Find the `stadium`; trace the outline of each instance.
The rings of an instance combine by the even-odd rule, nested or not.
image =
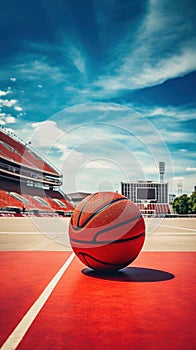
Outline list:
[[[121,182],[121,193],[132,201],[137,204],[142,214],[150,216],[164,215],[171,214],[171,209],[169,205],[168,183],[164,182],[165,166],[165,162],[159,162],[159,166],[160,182],[154,182],[149,180],[145,181],[140,180],[136,182]]]
[[[37,215],[41,216],[46,215],[65,215],[70,216],[73,210],[73,206],[65,194],[61,191],[59,189],[62,184],[62,176],[53,166],[43,159],[30,149],[29,145],[26,145],[16,137],[2,129],[0,131],[0,181],[1,179],[0,190],[1,197],[0,206],[0,215],[3,216],[11,214],[16,215]]]
[[[86,273],[85,265],[72,252],[68,236],[69,223],[75,207],[87,194],[82,192],[66,194],[60,189],[64,177],[48,160],[41,157],[29,145],[24,143],[14,135],[2,129],[0,133],[0,204],[1,290],[0,294],[1,326],[0,345],[2,350],[42,349],[68,350],[99,349],[110,350],[116,347],[120,349],[175,349],[182,350],[195,348],[195,282],[194,273],[195,267],[196,221],[195,217],[170,217],[171,211],[168,198],[168,185],[164,180],[164,163],[160,163],[160,182],[138,180],[140,181],[121,182],[121,193],[136,204],[144,217],[146,228],[146,238],[142,251],[134,262],[126,268],[114,273]]]

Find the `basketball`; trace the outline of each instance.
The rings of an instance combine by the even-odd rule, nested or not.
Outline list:
[[[144,220],[136,204],[132,202],[124,196],[120,194],[112,192],[98,192],[88,196],[83,200],[79,204],[75,209],[72,215],[69,226],[69,237],[71,246],[77,257],[88,267],[95,270],[118,270],[124,268],[136,259],[143,246],[145,238],[145,225]]]

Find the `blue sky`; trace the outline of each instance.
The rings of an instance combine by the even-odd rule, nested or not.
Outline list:
[[[159,180],[158,169],[159,161],[166,161],[166,179],[170,185],[170,192],[177,193],[177,183],[182,182],[184,192],[191,193],[195,184],[196,166],[195,161],[196,41],[196,20],[196,2],[189,0],[175,1],[163,0],[57,0],[36,0],[32,2],[21,0],[1,1],[0,40],[1,53],[0,60],[0,124],[14,133],[26,142],[31,141],[32,147],[54,164],[63,173],[64,181],[63,189],[67,192],[84,191],[91,192],[108,189],[119,190],[121,181],[144,179],[149,180]]]

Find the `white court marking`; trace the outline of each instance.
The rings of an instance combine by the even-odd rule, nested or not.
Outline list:
[[[6,234],[7,236],[7,234],[10,235],[55,235],[53,234],[58,235],[64,235],[65,237],[66,233],[67,232],[45,232],[47,233],[43,232],[33,232],[35,231],[29,232],[20,232],[16,231],[18,232],[10,231],[2,231],[4,232],[0,232],[0,235]]]
[[[14,330],[7,339],[0,349],[1,350],[15,350],[21,341],[27,331],[38,314],[44,305],[54,289],[60,279],[72,261],[75,255],[73,252],[50,282],[39,297],[26,314]]]
[[[152,235],[163,236],[177,236],[181,235],[190,236],[190,235],[192,236],[196,235],[196,232],[171,232],[167,231],[169,232],[146,232],[146,234],[150,236],[150,235],[154,234]]]
[[[35,232],[0,232],[0,236],[3,235],[27,235],[25,236],[32,235],[50,236],[54,236],[55,235],[57,237],[62,235],[63,236],[68,236],[68,234],[64,232],[53,233],[51,232],[47,233]],[[190,232],[184,231],[182,232],[175,232],[171,231],[163,232],[158,232],[158,233],[160,235],[194,235],[196,234],[196,230],[190,229],[186,229],[192,231]],[[148,235],[153,234],[151,232],[147,232]],[[157,233],[157,232],[153,232],[154,233]],[[167,227],[166,225],[165,227]],[[174,228],[173,226],[172,228]]]
[[[196,232],[196,229],[187,228],[183,227],[176,226],[162,225],[162,227],[170,228],[182,230],[186,230]]]

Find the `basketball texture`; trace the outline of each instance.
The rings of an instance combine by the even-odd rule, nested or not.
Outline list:
[[[137,206],[125,197],[117,193],[109,192],[99,192],[88,196],[83,200],[79,204],[75,209],[70,221],[69,228],[69,235],[71,247],[80,260],[87,266],[95,270],[118,270],[130,264],[137,257],[143,246],[145,238],[145,227],[144,220]]]

